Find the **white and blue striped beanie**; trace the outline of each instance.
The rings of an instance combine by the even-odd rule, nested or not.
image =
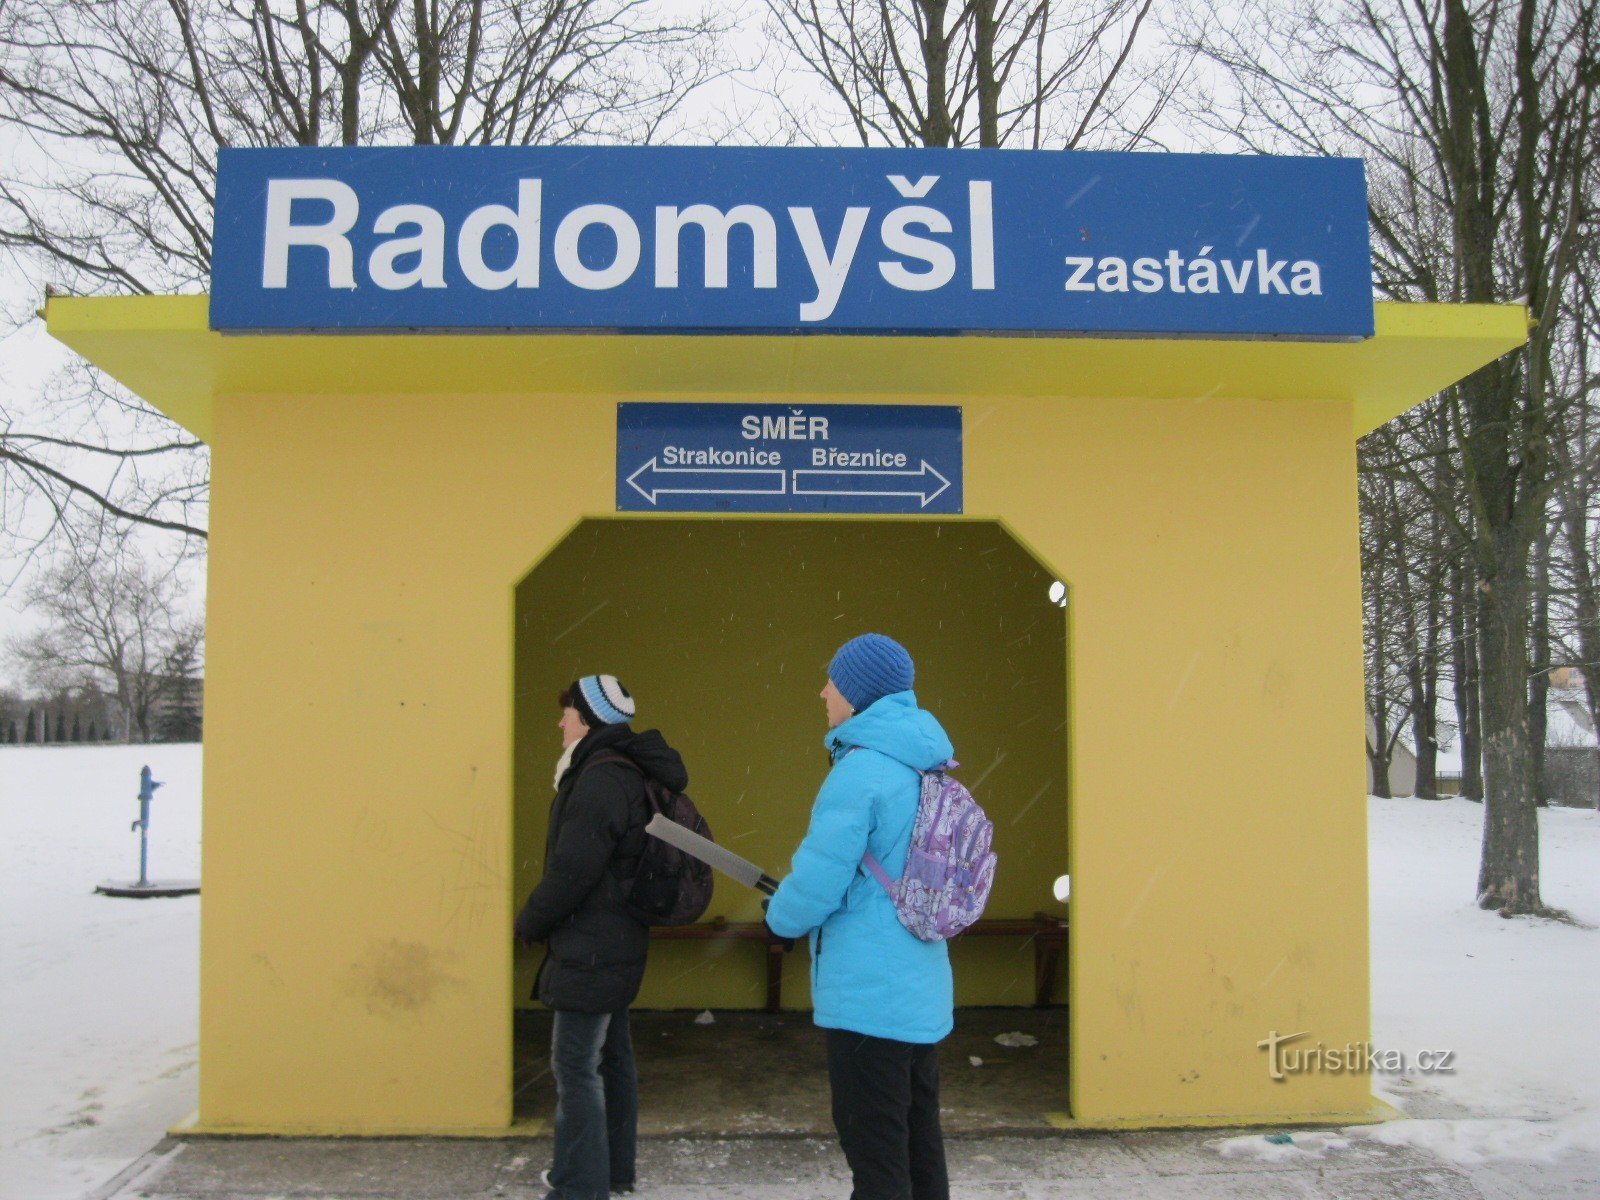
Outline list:
[[[614,675],[601,674],[585,676],[576,681],[568,691],[581,718],[590,727],[624,724],[632,720],[637,709],[631,695]]]

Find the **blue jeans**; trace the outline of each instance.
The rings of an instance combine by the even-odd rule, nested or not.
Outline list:
[[[553,1163],[550,1174],[552,1188],[545,1200],[607,1200],[612,1189],[630,1188],[634,1185],[638,1103],[636,1071],[627,1009],[609,1013],[554,1012],[551,1062],[558,1095],[555,1119]]]

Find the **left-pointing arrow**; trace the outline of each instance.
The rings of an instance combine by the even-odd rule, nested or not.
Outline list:
[[[627,478],[626,482],[651,505],[657,505],[659,496],[672,494],[695,495],[782,495],[786,493],[786,473],[782,470],[727,468],[664,468],[657,465],[657,459],[652,457]]]

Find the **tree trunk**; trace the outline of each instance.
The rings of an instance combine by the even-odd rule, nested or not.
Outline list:
[[[974,36],[974,67],[979,113],[979,148],[996,148],[1000,145],[999,124],[999,106],[1001,85],[996,73],[995,48],[997,29],[994,0],[973,0]]]
[[[1392,798],[1389,777],[1392,754],[1386,754],[1380,749],[1375,748],[1370,740],[1365,747],[1372,779],[1371,795],[1380,798]],[[1377,731],[1377,740],[1380,746],[1389,744],[1380,727]]]
[[[1532,579],[1527,710],[1529,735],[1530,773],[1536,806],[1547,805],[1550,791],[1545,774],[1545,753],[1548,730],[1548,698],[1552,665],[1550,658],[1549,555],[1551,538],[1545,534],[1534,548]]]
[[[954,132],[948,105],[949,38],[945,26],[949,0],[921,0],[924,22],[922,49],[926,72],[926,93],[921,137],[924,147],[949,147],[953,140]]]
[[[1422,657],[1414,683],[1414,704],[1412,716],[1412,726],[1416,758],[1416,779],[1412,794],[1419,799],[1437,800],[1437,652],[1430,652]],[[1436,646],[1437,634],[1429,635]]]
[[[417,55],[416,72],[417,94],[415,98],[413,128],[415,144],[430,145],[437,143],[436,130],[441,115],[440,102],[440,42],[431,7],[423,0],[413,0],[413,15]]]
[[[1389,770],[1392,759],[1394,738],[1390,736],[1389,721],[1390,709],[1387,679],[1390,663],[1387,651],[1390,638],[1388,596],[1381,573],[1381,558],[1374,557],[1363,577],[1364,605],[1366,609],[1365,634],[1369,644],[1365,675],[1367,719],[1371,727],[1366,746],[1371,775],[1371,795],[1386,799],[1391,797]]]
[[[1450,622],[1452,641],[1453,690],[1457,717],[1458,747],[1461,764],[1460,796],[1480,803],[1483,797],[1481,773],[1481,746],[1478,719],[1478,686],[1475,607],[1475,599],[1470,590],[1470,573],[1466,565],[1458,564],[1451,570]]]
[[[362,78],[376,45],[378,35],[392,17],[397,0],[381,5],[372,30],[367,30],[362,23],[361,5],[353,0],[344,0],[342,10],[349,33],[348,52],[337,68],[340,81],[340,140],[342,145],[351,146],[358,144],[362,133],[360,120]]]
[[[1428,557],[1429,568],[1424,578],[1427,596],[1423,609],[1424,626],[1420,646],[1420,694],[1414,699],[1413,730],[1417,763],[1414,797],[1431,800],[1438,799],[1437,761],[1438,745],[1438,697],[1440,669],[1440,646],[1446,599],[1445,593],[1447,568],[1440,545],[1442,536],[1441,519],[1436,506],[1430,506],[1427,541],[1422,553]]]
[[[1478,905],[1510,915],[1542,912],[1539,884],[1538,817],[1534,797],[1527,711],[1527,647],[1529,608],[1525,570],[1508,571],[1499,580],[1487,581],[1480,591],[1478,631],[1485,805],[1482,853],[1478,883]]]

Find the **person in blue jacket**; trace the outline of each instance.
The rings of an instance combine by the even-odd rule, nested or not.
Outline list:
[[[792,870],[768,903],[767,924],[781,938],[810,937],[814,1023],[825,1029],[834,1123],[853,1177],[852,1200],[948,1200],[949,1190],[940,1120],[937,1046],[953,1026],[953,978],[945,942],[921,942],[901,924],[887,891],[861,864],[869,850],[892,878],[903,873],[920,796],[921,774],[952,759],[952,744],[935,718],[916,704],[913,660],[903,646],[882,634],[865,634],[844,644],[833,658],[823,692],[829,729],[824,741],[833,764],[813,807],[808,831],[793,857]]]

